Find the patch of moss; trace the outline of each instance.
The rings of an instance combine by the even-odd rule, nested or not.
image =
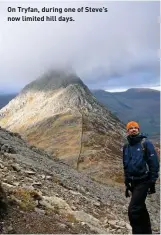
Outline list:
[[[19,206],[20,206],[22,210],[29,211],[34,209],[36,205],[34,199],[34,198],[36,194],[37,193],[32,190],[29,190],[20,188],[15,190],[14,190],[13,194],[15,197],[15,198],[19,200]]]
[[[78,223],[78,221],[75,217],[75,216],[71,214],[68,214],[65,216],[68,222],[74,223]]]

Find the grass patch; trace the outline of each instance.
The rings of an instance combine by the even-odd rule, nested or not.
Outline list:
[[[17,199],[18,199],[20,208],[26,211],[29,211],[34,209],[36,205],[35,200],[34,202],[34,197],[35,199],[36,195],[38,195],[36,191],[32,190],[29,190],[20,188],[13,191],[13,196]]]
[[[68,214],[64,217],[66,218],[68,222],[74,223],[78,223],[78,221],[75,217],[75,216],[71,214]]]

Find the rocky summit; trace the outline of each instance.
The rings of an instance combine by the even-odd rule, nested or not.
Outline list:
[[[4,107],[0,111],[0,125],[8,130],[20,133],[29,143],[34,145],[39,148],[44,150],[54,157],[61,159],[70,164],[73,168],[86,173],[97,181],[110,184],[112,182],[119,183],[123,181],[121,151],[121,147],[125,136],[123,123],[106,108],[99,103],[79,77],[73,73],[57,70],[46,73],[42,76],[29,84],[13,99]]]
[[[131,234],[131,228],[128,222],[127,211],[129,200],[124,197],[124,187],[116,186],[103,185],[90,179],[85,173],[79,172],[63,161],[36,147],[27,143],[20,134],[11,132],[0,127],[0,176],[1,180],[0,185],[0,232],[4,234],[71,234],[75,233],[84,234]],[[156,185],[157,193],[147,198],[147,206],[150,213],[154,233],[159,233],[159,184]]]

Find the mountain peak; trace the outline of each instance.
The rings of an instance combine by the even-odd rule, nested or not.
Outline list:
[[[35,91],[46,91],[53,90],[61,88],[66,88],[68,85],[73,84],[79,84],[83,85],[83,83],[79,77],[74,73],[70,71],[58,69],[56,70],[51,70],[45,73],[37,79],[30,83],[26,86],[24,88],[22,91],[23,92],[34,90]]]
[[[131,88],[126,91],[127,92],[153,92],[151,91],[155,92],[156,91],[157,93],[157,90],[156,90],[149,88]]]
[[[40,148],[48,151],[52,154],[65,160],[75,168],[84,169],[93,168],[89,170],[89,174],[95,174],[95,168],[97,172],[98,160],[101,168],[102,169],[105,160],[103,156],[102,150],[107,148],[106,157],[107,159],[112,157],[115,159],[120,153],[120,149],[125,136],[124,124],[106,108],[106,107],[99,103],[79,77],[74,74],[61,71],[51,71],[26,86],[22,92],[6,106],[1,109],[2,117],[0,120],[0,126],[4,127],[11,131],[15,131],[21,134],[32,144]],[[103,177],[98,175],[98,178]],[[81,159],[80,156],[80,150],[81,152]]]

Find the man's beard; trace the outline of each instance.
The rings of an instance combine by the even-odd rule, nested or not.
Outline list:
[[[132,132],[131,135],[134,136],[138,135],[140,133],[138,132]]]

